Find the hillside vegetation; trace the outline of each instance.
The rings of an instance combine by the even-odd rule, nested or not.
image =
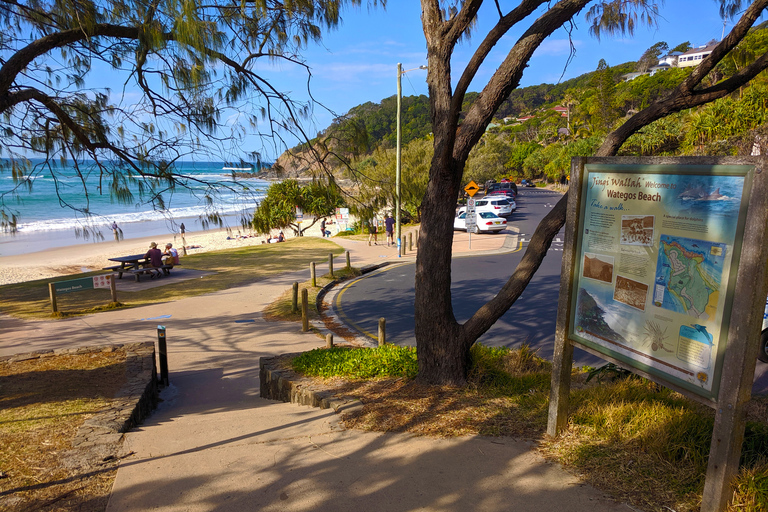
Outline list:
[[[500,108],[485,135],[472,151],[465,170],[465,181],[473,180],[479,183],[503,177],[560,181],[568,176],[571,156],[592,156],[607,135],[636,113],[680,84],[695,68],[673,68],[627,80],[625,74],[650,70],[662,54],[691,48],[687,41],[669,50],[667,42],[658,42],[635,61],[612,66],[602,60],[595,71],[557,84],[544,84],[515,89]],[[361,213],[393,205],[396,134],[396,99],[394,95],[377,103],[370,102],[357,106],[335,121],[311,142],[313,151],[305,144],[285,153],[277,162],[290,175],[317,175],[322,164],[331,169],[336,180],[352,179],[357,185],[351,208]],[[755,144],[765,151],[768,139],[764,125],[768,98],[768,78],[763,74],[737,93],[699,108],[687,110],[660,120],[644,128],[625,143],[618,154],[639,156],[720,155],[750,154]],[[429,100],[423,95],[402,98],[403,189],[409,197],[404,200],[405,215],[418,218],[431,155]],[[764,24],[755,29],[707,78],[707,85],[722,81],[768,50],[768,31]],[[477,97],[477,93],[468,93],[465,99],[465,111]]]

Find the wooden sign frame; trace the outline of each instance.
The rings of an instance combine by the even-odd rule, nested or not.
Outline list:
[[[573,158],[571,169],[571,184],[568,194],[568,213],[563,257],[550,398],[548,432],[549,436],[557,436],[566,426],[574,345],[630,370],[637,374],[676,390],[715,409],[716,415],[702,506],[703,511],[723,511],[731,495],[730,486],[737,472],[745,424],[744,405],[750,400],[758,347],[759,335],[768,287],[768,235],[768,159],[761,157],[724,157],[636,158],[608,157],[604,158]],[[718,383],[714,396],[703,396],[656,372],[648,371],[641,365],[634,365],[627,358],[597,350],[574,335],[574,293],[584,227],[580,225],[586,206],[585,177],[588,166],[614,167],[629,166],[639,169],[650,166],[670,172],[687,172],[695,168],[698,173],[708,166],[745,166],[744,224],[741,228],[739,255],[735,259],[733,288],[730,292],[726,316],[723,320],[725,345],[719,362]]]

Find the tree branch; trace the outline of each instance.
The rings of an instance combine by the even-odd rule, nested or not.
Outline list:
[[[519,84],[524,70],[533,53],[545,39],[569,20],[592,0],[561,0],[533,23],[517,42],[479,95],[464,120],[454,146],[453,158],[459,161],[464,161],[473,147],[483,134],[488,123],[499,106]]]
[[[507,14],[502,16],[498,23],[492,28],[478,47],[467,65],[458,82],[456,87],[453,102],[455,108],[457,104],[460,108],[467,90],[480,67],[489,53],[502,37],[517,23],[529,15],[547,0],[524,0],[513,10]]]

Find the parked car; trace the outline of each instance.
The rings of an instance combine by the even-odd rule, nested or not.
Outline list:
[[[532,180],[528,180],[524,179],[521,181],[521,185],[525,187],[534,187],[536,186],[533,182]]]
[[[761,335],[760,349],[758,355],[758,359],[763,362],[768,363],[768,298],[766,304],[762,326]]]
[[[490,212],[484,211],[476,213],[476,225],[472,233],[497,233],[505,229],[508,221]],[[461,230],[466,231],[466,213],[465,209],[462,209],[454,220],[454,230]]]
[[[506,217],[512,214],[516,209],[516,202],[504,196],[498,195],[487,196],[477,200],[475,204],[475,209],[477,212],[486,211],[493,213],[501,217]]]

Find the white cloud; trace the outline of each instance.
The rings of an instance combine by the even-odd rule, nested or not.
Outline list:
[[[547,39],[538,47],[534,54],[535,57],[548,56],[561,56],[568,55],[571,50],[571,43],[578,50],[579,47],[583,46],[583,41],[575,39],[574,40],[564,39]]]

